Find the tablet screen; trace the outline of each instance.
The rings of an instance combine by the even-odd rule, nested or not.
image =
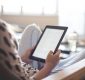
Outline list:
[[[63,33],[66,31],[63,29],[56,29],[50,28],[46,28],[46,29],[43,34],[39,42],[34,51],[32,56],[37,57],[35,58],[39,58],[45,60],[46,59],[49,52],[51,50],[54,52],[57,46],[58,47],[59,46],[59,42],[61,39],[63,35]]]

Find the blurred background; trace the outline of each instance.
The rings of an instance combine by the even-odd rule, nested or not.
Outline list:
[[[71,37],[74,37],[73,33],[76,33],[77,37],[76,38],[78,42],[78,44],[85,46],[85,0],[0,0],[0,19],[4,20],[13,25],[14,27],[14,31],[18,32],[22,32],[26,26],[34,23],[38,25],[38,27],[39,25],[42,31],[46,25],[52,25],[67,26],[68,28],[68,30],[66,36],[63,41],[63,42],[67,42],[69,38],[70,39],[75,39]],[[70,36],[71,38],[68,37]]]

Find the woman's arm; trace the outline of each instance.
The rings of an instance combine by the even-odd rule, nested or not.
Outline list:
[[[55,66],[56,64],[57,66],[57,62],[58,63],[60,58],[59,57],[60,51],[58,50],[53,56],[53,52],[51,50],[49,53],[45,62],[45,63],[44,67],[33,76],[33,78],[36,78],[34,79],[39,80],[47,76]],[[31,53],[32,49],[27,49],[29,50],[26,50],[24,54],[22,56],[22,60],[27,63],[29,60],[30,62],[29,57]]]

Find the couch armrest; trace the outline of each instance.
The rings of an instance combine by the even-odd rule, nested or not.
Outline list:
[[[49,76],[42,80],[85,80],[85,59],[84,59],[80,61],[62,70],[57,73],[55,73]]]

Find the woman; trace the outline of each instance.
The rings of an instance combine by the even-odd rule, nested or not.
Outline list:
[[[56,52],[53,56],[53,52],[51,50],[49,53],[45,62],[45,65],[44,66],[40,71],[31,67],[30,65],[23,62],[22,61],[18,54],[18,50],[17,52],[18,46],[16,40],[11,32],[11,30],[9,30],[9,25],[6,23],[0,22],[0,77],[5,80],[7,80],[7,78],[11,78],[8,80],[40,80],[47,76],[58,62],[59,62],[59,57],[60,51],[56,51]],[[25,54],[28,54],[25,56],[29,57],[32,50],[33,49],[30,49],[26,50]]]

